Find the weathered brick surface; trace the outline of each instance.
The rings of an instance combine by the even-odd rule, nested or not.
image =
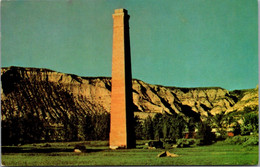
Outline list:
[[[119,148],[117,147],[128,148],[135,146],[134,136],[131,130],[131,124],[132,116],[131,112],[134,112],[131,110],[132,100],[132,91],[129,89],[132,89],[131,82],[131,69],[129,33],[129,29],[128,24],[129,16],[125,9],[116,9],[113,15],[114,24],[113,25],[113,41],[112,74],[112,83],[111,106],[111,114],[110,137],[110,148]]]

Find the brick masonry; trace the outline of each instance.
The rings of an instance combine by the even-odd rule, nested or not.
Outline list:
[[[127,10],[123,9],[116,9],[113,15],[113,34],[112,69],[112,83],[111,106],[111,112],[110,135],[109,143],[111,149],[122,148],[131,148],[135,147],[135,139],[133,123],[133,112],[131,108],[133,103],[132,94],[132,84],[131,67],[130,48],[129,21],[130,16],[128,14]]]

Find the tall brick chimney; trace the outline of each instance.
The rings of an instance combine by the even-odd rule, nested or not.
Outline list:
[[[129,23],[129,19],[130,17],[126,9],[116,9],[113,15],[113,34],[112,69],[112,82],[111,105],[111,112],[110,131],[110,135],[109,144],[111,149],[124,148],[134,148],[136,144],[134,130],[133,120],[134,116],[132,108],[133,101],[132,94],[132,85],[131,62],[130,46]]]

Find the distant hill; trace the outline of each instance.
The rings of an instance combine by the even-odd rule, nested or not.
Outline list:
[[[1,68],[1,104],[2,120],[6,119],[9,115],[22,115],[25,113],[31,113],[52,125],[56,124],[65,117],[68,118],[72,115],[83,115],[87,113],[110,112],[111,98],[111,79],[108,77],[81,77],[76,75],[57,72],[47,69],[15,67]],[[133,106],[135,114],[142,118],[159,113],[177,113],[187,119],[191,117],[198,119],[223,112],[231,112],[242,111],[245,107],[254,108],[258,106],[258,87],[254,89],[229,91],[219,87],[197,88],[189,88],[167,87],[149,84],[137,79],[133,79]]]

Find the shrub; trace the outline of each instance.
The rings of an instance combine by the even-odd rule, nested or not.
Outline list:
[[[246,141],[248,140],[248,136],[233,136],[235,137],[230,137],[225,140],[225,143],[229,144],[240,145]]]
[[[236,137],[231,137],[226,139],[225,142],[227,144],[240,145],[247,146],[258,145],[258,136],[234,136]]]
[[[195,142],[195,144],[193,145],[200,146],[204,145],[204,141],[201,139],[196,139]]]
[[[194,145],[196,140],[194,139],[177,139],[177,147],[180,148],[191,147],[189,146]]]
[[[253,136],[251,137],[246,141],[243,143],[241,144],[244,146],[251,146],[258,145],[259,141],[257,136]]]
[[[259,122],[258,113],[254,112],[249,112],[253,110],[252,109],[248,109],[248,107],[246,107],[245,110],[246,111],[248,112],[242,117],[243,123],[241,126],[241,134],[244,135],[249,135],[251,133],[256,133],[254,134],[258,133]]]

